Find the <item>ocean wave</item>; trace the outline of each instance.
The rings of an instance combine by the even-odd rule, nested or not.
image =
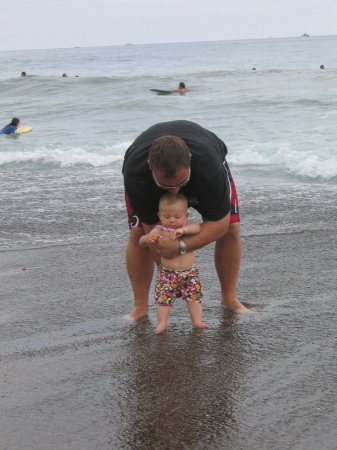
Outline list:
[[[291,164],[286,164],[286,166],[288,173],[295,174],[296,176],[313,179],[324,180],[331,180],[337,178],[337,160],[327,160],[323,161],[319,159],[317,155],[312,155],[312,156],[292,162]]]
[[[126,150],[130,144],[130,141],[102,148],[90,147],[92,148],[71,147],[55,148],[41,147],[34,150],[28,151],[4,152],[0,153],[0,167],[13,166],[24,166],[31,165],[34,167],[52,166],[53,167],[74,167],[78,166],[101,167],[109,166],[122,161]]]
[[[337,159],[333,152],[327,154],[323,157],[311,152],[298,151],[294,151],[287,145],[280,144],[277,152],[273,149],[272,144],[264,145],[253,146],[242,151],[229,155],[228,160],[231,165],[240,167],[245,171],[254,171],[256,174],[260,169],[265,174],[269,172],[273,175],[283,176],[287,174],[301,180],[330,181],[337,180]]]
[[[335,99],[331,99],[305,98],[301,98],[292,101],[291,104],[296,107],[297,106],[304,108],[315,107],[319,107],[330,108],[337,107],[337,100]],[[331,111],[327,111],[331,114],[333,114],[337,111],[333,110]]]
[[[231,166],[240,168],[243,173],[255,175],[260,177],[267,176],[290,177],[300,180],[324,181],[333,182],[337,179],[337,159],[333,151],[327,152],[323,156],[316,154],[313,150],[307,151],[294,151],[288,143],[264,143],[252,145],[241,150],[229,153],[228,160]],[[111,146],[98,144],[85,146],[56,146],[48,147],[42,146],[32,150],[24,150],[0,152],[0,168],[13,167],[35,168],[106,167],[117,164],[121,167],[125,152],[132,141],[123,141]]]
[[[152,82],[155,80],[172,82],[172,78],[176,81],[176,73],[150,73],[146,70],[137,72],[122,70],[118,71],[118,66],[114,75],[103,74],[90,74],[70,75],[65,79],[59,75],[52,75],[48,74],[42,75],[28,75],[25,79],[15,76],[11,76],[0,78],[0,88],[7,90],[9,86],[12,89],[24,88],[31,89],[34,85],[38,85],[64,86],[65,83],[70,84],[77,83],[81,85],[85,84],[92,85],[108,85],[116,83],[135,82]],[[222,79],[225,77],[236,77],[255,75],[267,75],[271,73],[287,73],[296,71],[277,69],[262,69],[258,71],[250,68],[214,69],[209,68],[208,70],[192,68],[193,70],[189,69],[185,71],[184,77],[188,79]]]

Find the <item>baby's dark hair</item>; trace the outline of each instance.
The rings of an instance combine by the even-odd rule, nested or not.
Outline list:
[[[188,201],[185,195],[181,193],[174,194],[170,193],[166,193],[162,195],[159,201],[159,210],[160,208],[160,207],[163,203],[170,204],[168,205],[173,204],[178,201],[182,201],[186,203],[186,210],[188,207]]]

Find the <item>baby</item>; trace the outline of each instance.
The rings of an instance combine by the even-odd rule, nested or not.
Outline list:
[[[184,251],[186,252],[170,259],[161,257],[161,263],[158,268],[155,290],[155,302],[157,306],[157,311],[158,325],[155,332],[160,333],[167,329],[167,322],[171,306],[173,306],[174,301],[177,297],[181,297],[186,301],[192,322],[194,328],[208,328],[208,325],[202,322],[202,308],[201,303],[202,291],[199,279],[199,271],[194,264],[195,258],[194,251]],[[159,210],[158,214],[161,224],[156,226],[151,232],[145,235],[140,238],[140,245],[146,248],[159,239],[177,239],[182,237],[183,235],[199,233],[201,229],[199,224],[187,220],[189,215],[188,210],[188,203],[186,197],[180,193],[176,194],[166,193],[161,198],[159,202]]]

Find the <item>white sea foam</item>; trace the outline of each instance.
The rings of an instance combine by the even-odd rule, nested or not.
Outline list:
[[[280,174],[286,172],[300,178],[308,178],[318,180],[330,180],[337,177],[337,158],[334,152],[326,152],[322,155],[315,154],[312,150],[308,151],[295,151],[291,149],[289,144],[279,144],[278,150],[274,152],[272,144],[259,145],[257,144],[238,152],[230,155],[228,159],[231,164],[248,169],[254,165],[255,168],[261,166],[265,171],[268,167],[273,173],[277,172]]]
[[[249,165],[267,165],[272,163],[270,156],[262,153],[256,146],[252,146],[251,148],[247,148],[240,152],[236,153],[230,153],[228,159],[232,164],[244,166]]]
[[[337,156],[325,154],[325,158],[309,151],[305,152],[292,150],[288,144],[278,144],[278,151],[274,149],[275,144],[255,144],[238,152],[230,152],[228,159],[231,165],[240,167],[246,170],[256,170],[260,167],[265,173],[269,171],[273,173],[278,172],[280,175],[285,172],[301,179],[306,178],[318,180],[330,180],[337,177]],[[0,167],[8,165],[15,166],[26,166],[31,163],[36,167],[50,166],[59,167],[75,167],[79,166],[100,167],[105,167],[116,164],[121,165],[124,157],[124,153],[132,142],[128,141],[111,146],[70,147],[66,146],[49,148],[41,147],[28,151],[0,152]]]
[[[297,161],[293,160],[291,164],[287,163],[286,164],[287,169],[289,173],[292,173],[302,177],[307,177],[312,179],[316,179],[329,180],[337,177],[337,162],[336,158],[322,161],[317,155],[311,155],[304,159],[302,158],[297,159]]]
[[[72,147],[54,148],[40,147],[31,151],[21,151],[0,153],[0,165],[12,164],[33,163],[36,165],[53,165],[63,167],[70,167],[80,165],[85,165],[95,167],[104,167],[122,161],[126,150],[130,144],[129,141],[112,146],[106,146],[102,148],[88,147],[90,148]]]

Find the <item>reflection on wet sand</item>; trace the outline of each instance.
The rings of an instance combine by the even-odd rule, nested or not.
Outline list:
[[[216,442],[222,436],[227,435],[226,440],[237,428],[234,412],[234,394],[240,387],[240,380],[244,376],[241,358],[243,342],[235,327],[236,315],[224,310],[222,323],[213,335],[201,330],[194,330],[188,333],[179,332],[165,333],[153,339],[153,324],[147,323],[135,327],[135,332],[129,344],[129,350],[131,357],[128,367],[129,386],[126,406],[128,425],[123,431],[123,441],[131,448],[197,448],[198,443],[205,442],[205,435],[209,444]]]

